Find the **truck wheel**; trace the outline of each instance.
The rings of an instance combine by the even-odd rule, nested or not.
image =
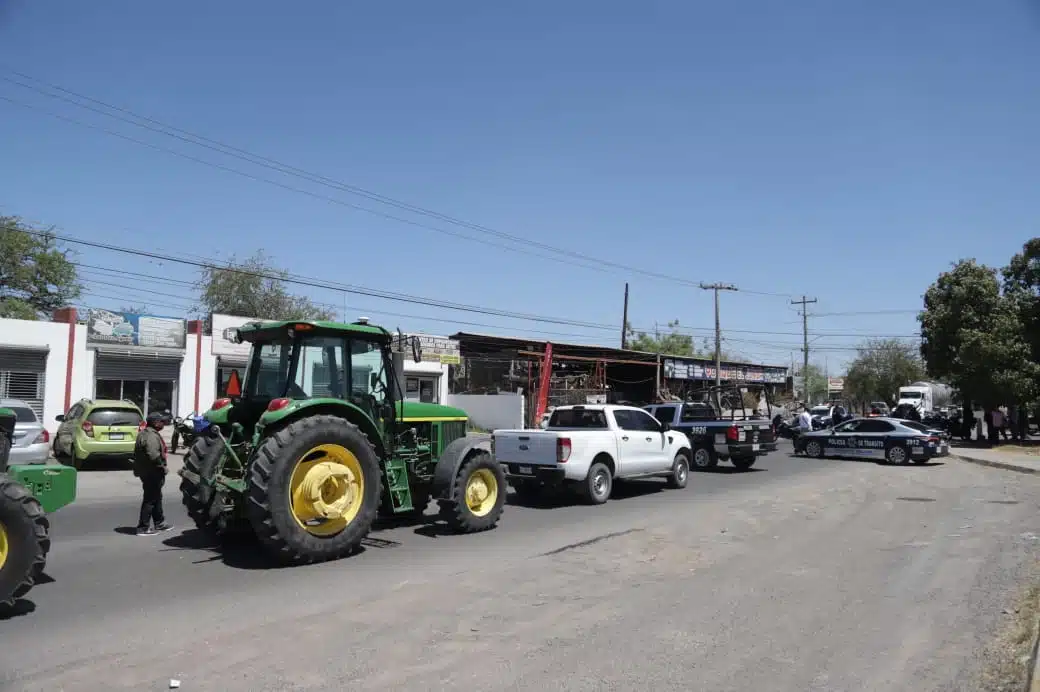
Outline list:
[[[700,446],[693,450],[693,467],[699,470],[703,470],[717,466],[718,460],[713,448]]]
[[[581,488],[583,497],[588,503],[596,505],[606,503],[612,493],[613,479],[610,469],[602,462],[594,462],[590,468]]]
[[[355,425],[342,418],[329,415],[315,415],[295,421],[267,437],[255,452],[247,487],[247,512],[255,534],[278,559],[286,563],[301,564],[341,558],[354,552],[368,533],[375,519],[381,496],[381,474],[378,456],[367,436]]]
[[[689,462],[685,453],[681,452],[676,455],[670,475],[667,478],[667,486],[674,489],[682,489],[686,487],[688,483],[689,467]]]
[[[824,454],[823,445],[817,440],[811,440],[805,444],[804,450],[807,456],[817,459],[823,458]]]
[[[8,607],[31,590],[36,579],[43,571],[50,546],[49,531],[49,522],[40,504],[25,487],[6,475],[0,475],[0,605]]]
[[[186,508],[188,516],[193,520],[199,530],[216,530],[216,526],[210,516],[210,510],[213,500],[213,488],[204,484],[197,484],[193,481],[183,477],[179,487],[182,495],[182,504]],[[205,436],[197,439],[195,443],[184,456],[183,466],[185,470],[198,475],[203,480],[212,480],[219,451],[217,447],[222,445],[221,441],[213,437]]]
[[[741,470],[747,470],[753,467],[758,457],[752,456],[750,457],[735,457],[731,460],[734,467]]]
[[[504,472],[489,452],[481,450],[470,455],[462,464],[456,476],[452,493],[452,500],[441,503],[441,515],[452,529],[459,533],[473,533],[491,529],[496,526],[504,509],[506,498],[507,483]]]

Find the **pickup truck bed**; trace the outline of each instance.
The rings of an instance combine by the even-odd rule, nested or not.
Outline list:
[[[692,467],[701,470],[716,466],[719,460],[730,461],[738,468],[744,469],[751,468],[759,457],[777,449],[776,438],[770,419],[731,420],[707,418],[714,415],[709,407],[699,404],[692,409],[683,409],[691,404],[653,404],[643,408],[660,421],[668,423],[673,430],[684,432],[689,438],[693,452]]]

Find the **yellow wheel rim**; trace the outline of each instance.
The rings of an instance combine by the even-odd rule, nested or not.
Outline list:
[[[365,480],[361,465],[355,455],[343,446],[335,444],[315,446],[298,460],[290,478],[289,509],[297,523],[306,531],[314,536],[327,537],[341,533],[357,516],[363,503],[365,487]]]
[[[498,499],[498,483],[496,477],[490,470],[482,468],[476,470],[467,481],[465,491],[465,502],[470,512],[476,516],[481,517],[486,515],[492,511]]]
[[[9,548],[7,532],[4,524],[0,521],[0,570],[4,567],[8,556]]]

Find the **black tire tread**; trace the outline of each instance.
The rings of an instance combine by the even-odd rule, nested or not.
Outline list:
[[[504,510],[508,488],[504,471],[487,450],[479,450],[472,453],[462,462],[453,482],[452,501],[441,501],[440,515],[455,533],[469,534],[486,531],[495,528]],[[495,506],[488,514],[482,517],[477,517],[470,512],[464,498],[467,479],[479,468],[488,468],[494,475],[499,488]]]
[[[355,552],[371,528],[376,518],[382,494],[382,472],[377,451],[372,442],[358,426],[341,417],[330,415],[316,415],[297,420],[268,436],[253,455],[247,486],[247,512],[255,534],[264,546],[280,561],[287,564],[308,564],[343,558]],[[348,431],[349,435],[358,437],[371,451],[371,463],[366,465],[366,460],[357,455],[365,473],[366,495],[370,486],[375,488],[374,501],[364,502],[356,518],[344,531],[350,538],[345,541],[341,540],[331,549],[304,551],[297,541],[290,541],[278,529],[273,515],[275,511],[270,502],[269,483],[281,464],[294,464],[298,460],[288,458],[284,450],[296,438],[324,426],[331,426]],[[303,541],[317,547],[322,539],[309,536]]]
[[[38,577],[43,573],[50,548],[49,521],[40,503],[27,488],[5,474],[0,474],[0,507],[5,515],[9,512],[21,516],[23,534],[20,538],[14,534],[18,527],[5,522],[11,551],[0,574],[0,606],[9,607],[32,589]],[[18,543],[27,538],[30,531],[33,550],[30,555],[20,555],[16,552],[19,548]]]
[[[183,507],[198,529],[211,532],[216,529],[210,516],[211,499],[208,503],[203,496],[201,486],[182,476],[180,487]],[[221,444],[220,440],[207,436],[202,436],[197,439],[184,456],[183,463],[183,468],[190,472],[201,475],[201,460],[205,456],[204,447],[207,451],[212,444]]]

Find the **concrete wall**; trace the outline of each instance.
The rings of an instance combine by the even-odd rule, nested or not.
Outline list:
[[[175,415],[184,416],[195,411],[196,347],[198,336],[189,333],[186,337],[186,349],[180,372],[177,409]],[[212,354],[212,336],[202,336],[201,366],[199,374],[198,413],[206,411],[216,398],[216,381],[217,357]]]
[[[64,323],[4,319],[0,321],[0,339],[3,345],[10,347],[47,348],[46,373],[43,414],[46,427],[52,432],[56,431],[57,425],[55,417],[63,413],[67,362],[69,325]]]
[[[525,410],[525,397],[518,394],[479,395],[471,394],[448,394],[446,400],[448,404],[465,410],[468,414],[473,425],[487,430],[524,428]]]

